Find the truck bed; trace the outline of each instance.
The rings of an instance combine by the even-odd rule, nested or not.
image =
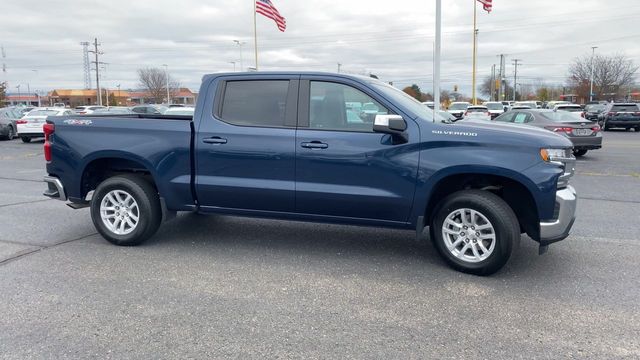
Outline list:
[[[55,124],[55,132],[51,139],[52,144],[53,157],[58,160],[47,164],[47,173],[60,177],[65,185],[69,200],[83,201],[87,193],[87,177],[91,177],[91,169],[116,160],[119,166],[125,168],[133,166],[141,167],[140,171],[148,172],[155,178],[163,179],[158,182],[158,190],[166,196],[165,201],[179,208],[189,209],[194,203],[191,190],[191,171],[192,117],[179,115],[170,116],[138,114],[130,115],[101,115],[50,117],[46,122]],[[81,180],[77,175],[88,173]]]

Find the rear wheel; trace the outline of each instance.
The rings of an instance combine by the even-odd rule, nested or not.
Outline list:
[[[31,142],[31,138],[26,136],[22,136],[21,138],[22,142],[26,143],[30,143]]]
[[[578,157],[583,156],[587,153],[588,150],[582,149],[575,150],[574,148],[573,152],[574,156]]]
[[[105,239],[114,244],[124,246],[131,246],[141,244],[155,233],[160,225],[162,218],[162,213],[158,193],[152,185],[141,177],[132,175],[121,175],[107,179],[100,184],[94,193],[91,203],[91,214],[92,220],[97,230]]]
[[[496,195],[487,191],[477,190],[463,190],[452,194],[440,202],[438,206],[430,227],[431,237],[437,250],[450,266],[459,271],[479,275],[489,275],[501,269],[508,260],[511,254],[513,244],[520,236],[520,228],[516,215],[506,202]]]

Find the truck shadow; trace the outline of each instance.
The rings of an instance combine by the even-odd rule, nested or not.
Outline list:
[[[422,239],[418,241],[413,231],[316,223],[235,217],[215,215],[183,214],[163,226],[157,234],[146,246],[170,247],[176,251],[192,251],[208,253],[213,257],[221,253],[242,253],[250,257],[271,257],[276,261],[289,262],[291,258],[310,263],[339,265],[351,261],[356,264],[380,267],[393,271],[420,276],[433,276],[439,273],[474,278],[475,276],[458,273],[448,267],[432,245],[426,231]],[[551,251],[539,257],[537,243],[523,235],[519,246],[515,247],[510,260],[504,268],[492,277],[503,279],[529,277],[546,279],[554,274],[562,274],[562,261],[557,260],[559,255]]]

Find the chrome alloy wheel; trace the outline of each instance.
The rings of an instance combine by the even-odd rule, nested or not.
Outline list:
[[[138,204],[130,194],[122,190],[112,190],[103,197],[100,206],[100,215],[103,222],[107,229],[117,235],[126,235],[134,231],[138,224],[140,215]]]
[[[466,208],[462,208],[453,211],[446,217],[442,226],[442,235],[446,246],[449,252],[459,259],[466,262],[473,263],[481,262],[489,257],[494,252],[496,241],[496,233],[490,221],[481,213],[476,210]]]

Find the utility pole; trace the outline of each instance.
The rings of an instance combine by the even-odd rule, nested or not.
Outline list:
[[[120,105],[120,97],[121,99],[120,89],[121,85],[119,83],[117,86],[118,92],[118,94],[116,102],[117,105]]]
[[[233,64],[233,71],[236,72],[236,61],[230,61],[229,63]]]
[[[340,73],[341,72],[341,68],[342,64],[338,62],[337,65],[337,73]]]
[[[91,63],[95,64],[96,78],[97,100],[97,105],[102,105],[102,99],[100,86],[99,79],[99,55],[100,55],[104,54],[98,50],[98,46],[100,45],[97,40],[95,37],[94,42],[94,50],[87,51],[95,54],[95,59],[96,60]]]
[[[168,65],[166,64],[161,65],[165,67],[166,83],[166,88],[167,104],[170,105],[171,103],[169,87],[169,80]]]
[[[514,77],[513,96],[513,101],[517,101],[516,100],[517,74],[518,62],[523,60],[519,59],[513,59],[514,71]]]
[[[490,101],[494,101],[496,86],[495,87],[496,82],[496,73],[495,75],[496,65],[494,64],[493,63],[491,73],[490,92]]]
[[[500,101],[504,100],[506,96],[505,91],[505,61],[505,57],[504,53],[499,55],[500,59],[499,78],[500,82],[499,83],[499,87],[497,93],[497,100]]]
[[[593,101],[593,95],[594,67],[594,61],[593,63],[594,57],[595,49],[599,47],[596,46],[591,46],[592,50],[590,76],[590,89],[589,100],[590,102]]]
[[[20,87],[19,83],[16,87],[18,90],[18,101],[20,101],[21,95],[20,91]]]

